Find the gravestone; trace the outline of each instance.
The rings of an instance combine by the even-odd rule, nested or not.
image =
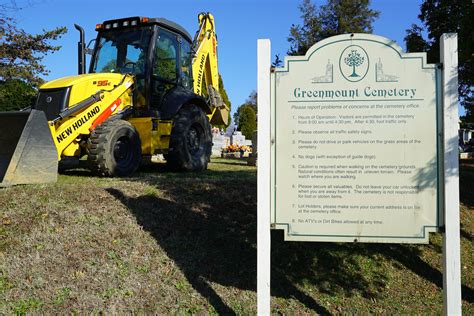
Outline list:
[[[222,151],[223,148],[227,147],[230,143],[230,137],[226,136],[219,131],[219,129],[214,129],[212,130],[212,134],[213,140],[212,138],[213,143],[211,156],[214,157],[221,157]]]
[[[257,166],[257,131],[254,131],[252,135],[252,150],[251,155],[248,160],[248,165],[253,166]]]
[[[231,135],[230,140],[231,138],[231,144],[234,145],[245,145],[245,139],[246,139],[244,135],[243,136],[241,131],[236,131]]]

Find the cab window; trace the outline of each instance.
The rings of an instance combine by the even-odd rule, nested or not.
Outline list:
[[[181,80],[183,87],[189,90],[191,90],[193,87],[192,72],[191,74],[192,67],[191,63],[192,57],[192,52],[190,43],[183,39],[181,41],[180,59],[181,75]]]
[[[176,35],[175,35],[170,32],[160,29],[155,50],[155,62],[153,70],[153,75],[157,76],[160,79],[164,79],[168,81],[175,82],[177,78],[177,62],[178,48],[179,46]]]
[[[154,61],[152,69],[151,88],[151,107],[155,109],[159,109],[164,97],[169,92],[176,87],[178,75],[178,64],[179,44],[176,35],[170,32],[160,28],[158,31],[158,35],[156,41],[154,55]]]

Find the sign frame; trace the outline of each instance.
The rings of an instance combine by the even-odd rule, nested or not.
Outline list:
[[[445,155],[439,160],[438,179],[438,209],[440,230],[443,234],[443,281],[444,315],[462,314],[461,301],[460,237],[459,196],[459,172],[458,149],[453,143],[457,144],[458,116],[458,76],[457,33],[442,34],[440,48],[442,75],[441,80],[437,80],[437,98],[442,100],[442,110],[438,112],[438,128],[440,140],[437,147]],[[270,315],[271,311],[270,280],[271,269],[270,256],[271,238],[270,229],[275,227],[271,222],[271,184],[270,167],[271,144],[276,140],[270,132],[271,121],[270,100],[271,45],[269,39],[259,39],[257,45],[258,109],[259,107],[258,126],[258,149],[259,155],[258,174],[257,219],[257,315]]]
[[[271,79],[271,124],[272,134],[271,163],[272,169],[271,176],[272,180],[271,185],[272,194],[271,205],[271,221],[273,229],[284,229],[285,240],[355,242],[418,243],[428,243],[429,232],[437,232],[443,221],[440,206],[442,202],[440,174],[440,161],[442,157],[442,142],[441,103],[442,98],[439,83],[441,79],[441,73],[438,64],[428,64],[426,53],[404,53],[400,47],[392,41],[384,37],[370,34],[344,34],[331,37],[321,41],[312,46],[304,56],[285,56],[283,68],[272,68]],[[278,188],[276,179],[278,169],[276,165],[277,155],[277,117],[278,113],[277,104],[277,84],[278,76],[288,75],[293,64],[308,62],[319,50],[338,43],[346,43],[350,45],[344,51],[353,46],[360,47],[365,54],[368,65],[361,78],[355,81],[346,78],[341,69],[341,59],[344,53],[338,58],[339,67],[334,66],[333,73],[340,71],[347,81],[356,82],[363,80],[370,68],[370,63],[367,52],[361,46],[363,42],[373,42],[396,52],[401,60],[420,60],[421,69],[431,71],[434,77],[435,84],[434,89],[436,93],[433,121],[436,129],[436,169],[436,208],[433,213],[436,218],[434,225],[423,225],[420,235],[388,235],[332,234],[304,233],[292,232],[290,223],[279,221],[277,217],[277,202]],[[340,100],[311,100],[311,102],[324,103],[330,103],[334,101],[343,102]],[[334,78],[333,74],[330,80],[322,83],[334,84]],[[386,101],[384,100],[353,100],[354,102],[365,101]],[[409,99],[409,101],[418,101],[423,99]],[[386,82],[380,81],[375,77],[376,82]]]

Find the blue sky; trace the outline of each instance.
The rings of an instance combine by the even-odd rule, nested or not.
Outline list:
[[[219,69],[231,101],[233,111],[246,100],[251,91],[256,89],[256,44],[258,38],[270,38],[273,55],[279,53],[282,60],[289,47],[287,39],[291,25],[301,23],[299,8],[300,0],[178,0],[131,1],[52,0],[16,0],[17,4],[25,7],[15,14],[20,27],[31,33],[36,33],[59,26],[66,26],[70,31],[56,43],[63,47],[60,51],[46,57],[44,61],[51,73],[47,79],[48,80],[77,73],[77,49],[78,33],[72,24],[77,23],[85,28],[87,41],[95,38],[95,25],[105,20],[130,16],[164,17],[180,24],[193,36],[197,28],[197,16],[199,12],[206,11],[213,13],[216,21],[216,27],[219,43]],[[374,25],[374,33],[394,40],[405,49],[403,39],[406,30],[413,23],[420,23],[417,17],[421,0],[372,0],[371,7],[381,12],[380,16]],[[321,4],[327,1],[314,1],[314,3]]]

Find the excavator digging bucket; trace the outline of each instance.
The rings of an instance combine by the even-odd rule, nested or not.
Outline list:
[[[219,91],[210,84],[207,89],[209,96],[209,101],[211,108],[215,109],[210,120],[211,125],[223,125],[227,126],[229,122],[229,114],[230,108],[224,103],[221,95]]]
[[[223,125],[227,126],[229,122],[229,109],[227,106],[223,106],[223,107],[216,109],[210,121],[211,124],[214,125]]]
[[[56,147],[52,138],[46,117],[43,111],[31,110],[31,112],[6,112],[0,113],[0,187],[5,187],[20,184],[31,184],[55,182],[57,180],[58,158]]]

